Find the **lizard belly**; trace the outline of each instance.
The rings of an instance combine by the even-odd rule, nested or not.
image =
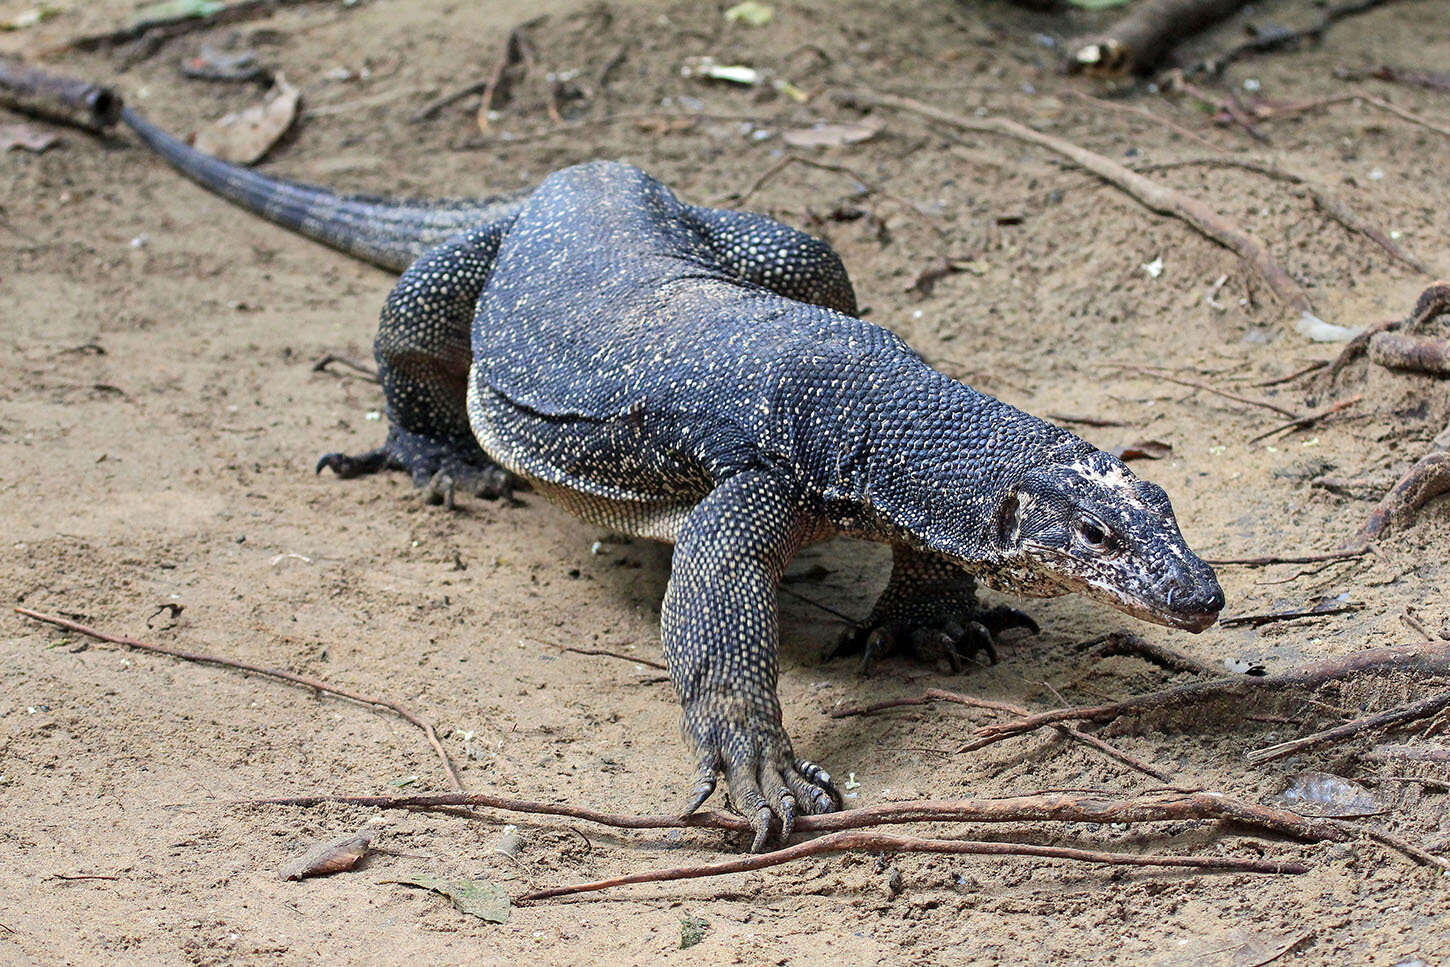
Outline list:
[[[469,379],[468,408],[472,430],[480,445],[496,463],[530,483],[542,496],[587,521],[632,536],[672,543],[695,504],[711,489],[698,469],[686,466],[650,446],[637,427],[628,420],[566,420],[529,413],[477,379]]]

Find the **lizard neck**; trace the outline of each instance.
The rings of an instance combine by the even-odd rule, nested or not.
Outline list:
[[[1003,550],[998,535],[998,517],[1005,499],[1029,470],[1090,447],[1071,434],[937,372],[915,356],[891,353],[857,360],[834,386],[834,392],[816,418],[804,420],[807,432],[798,436],[799,466],[812,468],[815,486],[833,523],[844,533],[875,540],[907,544],[946,555],[964,565],[997,563]]]

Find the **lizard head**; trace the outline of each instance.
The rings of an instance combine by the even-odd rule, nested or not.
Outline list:
[[[1226,601],[1213,569],[1190,550],[1179,530],[1169,499],[1161,486],[1138,479],[1121,461],[1101,451],[1088,449],[1030,470],[1010,491],[999,507],[993,536],[1006,567],[1001,581],[983,574],[986,582],[1017,593],[1047,595],[1068,591],[1081,592],[1144,620],[1200,633],[1215,622]]]

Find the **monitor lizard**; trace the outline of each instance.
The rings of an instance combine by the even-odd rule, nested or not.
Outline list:
[[[935,371],[896,334],[857,317],[854,291],[839,257],[826,243],[762,215],[685,204],[658,180],[625,163],[593,162],[556,171],[528,193],[474,201],[406,201],[354,196],[274,178],[203,155],[126,108],[122,119],[143,141],[192,180],[273,222],[402,275],[384,304],[375,346],[390,428],[382,447],[357,455],[327,453],[317,464],[345,477],[402,468],[436,501],[458,489],[495,498],[520,481],[595,525],[675,545],[661,612],[661,641],[695,763],[686,814],[705,803],[722,773],[761,850],[775,829],[788,836],[797,816],[843,808],[831,775],[792,750],[777,695],[777,592],[783,569],[802,546],[840,534],[890,544],[894,560],[887,589],[845,647],[879,655],[903,647],[961,662],[1009,626],[1037,627],[1015,609],[979,607],[975,583],[1033,598],[1079,591],[1139,618],[1195,632],[1212,625],[1225,602],[1214,572],[1184,542],[1165,491],[1084,440]]]

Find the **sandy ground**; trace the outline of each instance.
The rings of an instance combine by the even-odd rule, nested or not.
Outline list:
[[[520,507],[468,501],[453,513],[423,505],[399,475],[344,482],[310,473],[318,452],[366,449],[382,436],[376,386],[311,367],[327,351],[364,358],[389,277],[238,212],[179,179],[134,143],[65,133],[57,150],[0,155],[0,520],[5,521],[0,583],[9,601],[169,644],[274,665],[409,704],[436,722],[468,788],[641,812],[675,807],[689,779],[672,692],[652,668],[553,648],[570,644],[659,658],[657,620],[668,549],[614,540],[528,495]],[[1283,878],[1114,870],[1031,860],[843,856],[719,880],[644,886],[516,911],[502,927],[460,914],[441,897],[386,882],[418,874],[493,879],[511,891],[729,855],[741,845],[723,834],[614,834],[561,821],[521,822],[517,861],[494,853],[508,818],[238,806],[245,797],[447,788],[421,735],[388,715],[236,673],[97,645],[11,616],[0,634],[0,962],[11,963],[931,963],[1252,964],[1293,940],[1281,963],[1428,964],[1450,960],[1445,877],[1364,840],[1334,846],[1271,842],[1190,822],[1130,830],[995,828],[977,835],[1129,850],[1302,858],[1313,872]],[[1446,383],[1357,364],[1333,388],[1250,386],[1338,352],[1303,340],[1235,256],[1038,151],[986,137],[956,141],[907,117],[886,115],[878,139],[812,154],[862,177],[791,165],[748,204],[828,236],[847,261],[870,318],[899,331],[940,368],[1033,412],[1124,423],[1073,427],[1103,447],[1150,438],[1173,444],[1171,458],[1134,466],[1169,489],[1188,539],[1210,557],[1333,549],[1450,418]],[[782,1],[769,28],[727,24],[715,4],[368,0],[304,5],[262,20],[179,39],[130,67],[127,50],[52,58],[55,68],[114,82],[152,118],[181,133],[258,98],[257,88],[182,80],[176,64],[204,43],[236,39],[304,90],[305,114],[263,170],[372,193],[456,195],[525,187],[557,167],[597,157],[632,160],[696,201],[741,191],[780,156],[782,129],[858,116],[819,93],[805,103],[680,77],[688,56],[756,64],[810,92],[857,83],[1021,119],[1122,160],[1161,161],[1210,153],[1158,124],[1073,99],[1036,33],[1069,33],[1074,21],[941,0],[892,5]],[[968,756],[952,751],[987,712],[917,707],[866,720],[829,718],[831,708],[944,687],[1043,709],[1186,681],[1132,658],[1084,659],[1071,645],[1125,629],[1211,662],[1268,667],[1419,639],[1400,619],[1411,607],[1433,634],[1448,627],[1450,508],[1442,501],[1361,561],[1220,571],[1232,614],[1296,607],[1342,593],[1363,609],[1329,618],[1186,634],[1148,626],[1075,597],[1030,605],[1044,632],[1010,642],[1000,663],[958,676],[902,659],[861,680],[852,664],[819,661],[842,623],[794,596],[783,598],[782,695],[796,748],[859,782],[853,803],[1075,788],[1140,791],[1155,782],[1048,735],[1017,739]],[[1357,779],[1384,808],[1376,823],[1431,849],[1446,849],[1445,789],[1412,764],[1366,757],[1377,741],[1431,743],[1423,726],[1254,767],[1242,753],[1433,689],[1377,679],[1253,710],[1223,706],[1111,727],[1110,740],[1194,785],[1272,803],[1296,773],[1313,768]],[[1181,102],[1141,92],[1128,98],[1219,146],[1311,175],[1438,270],[1450,266],[1446,138],[1356,103],[1266,125],[1267,146]],[[1264,238],[1328,320],[1354,326],[1404,314],[1427,281],[1282,186],[1244,171],[1188,167],[1155,176],[1209,202]],[[1450,24],[1440,0],[1404,0],[1335,27],[1322,46],[1236,64],[1224,84],[1282,101],[1346,93],[1334,66],[1450,63]],[[539,13],[536,65],[478,150],[472,98],[420,125],[406,118],[430,98],[491,69],[508,28]],[[792,589],[835,610],[862,617],[886,571],[884,551],[838,542],[802,554]],[[1154,365],[1303,410],[1360,392],[1362,403],[1308,432],[1250,445],[1278,415],[1151,378],[1129,366]],[[276,874],[288,856],[371,822],[382,851],[357,872],[298,884]],[[0,51],[32,53],[130,17],[131,0],[69,1],[41,27],[0,35]],[[564,78],[566,116],[697,111],[737,120],[599,123],[560,131],[547,113],[545,73]],[[1369,81],[1361,88],[1448,124],[1450,95]],[[943,255],[964,263],[925,295],[907,286]],[[1260,21],[1307,22],[1308,3],[1262,4]],[[683,917],[707,921],[700,944],[680,950]],[[1356,482],[1345,497],[1311,484],[1325,473]],[[1243,33],[1234,21],[1200,43],[1219,50]],[[0,20],[34,5],[4,0]]]

